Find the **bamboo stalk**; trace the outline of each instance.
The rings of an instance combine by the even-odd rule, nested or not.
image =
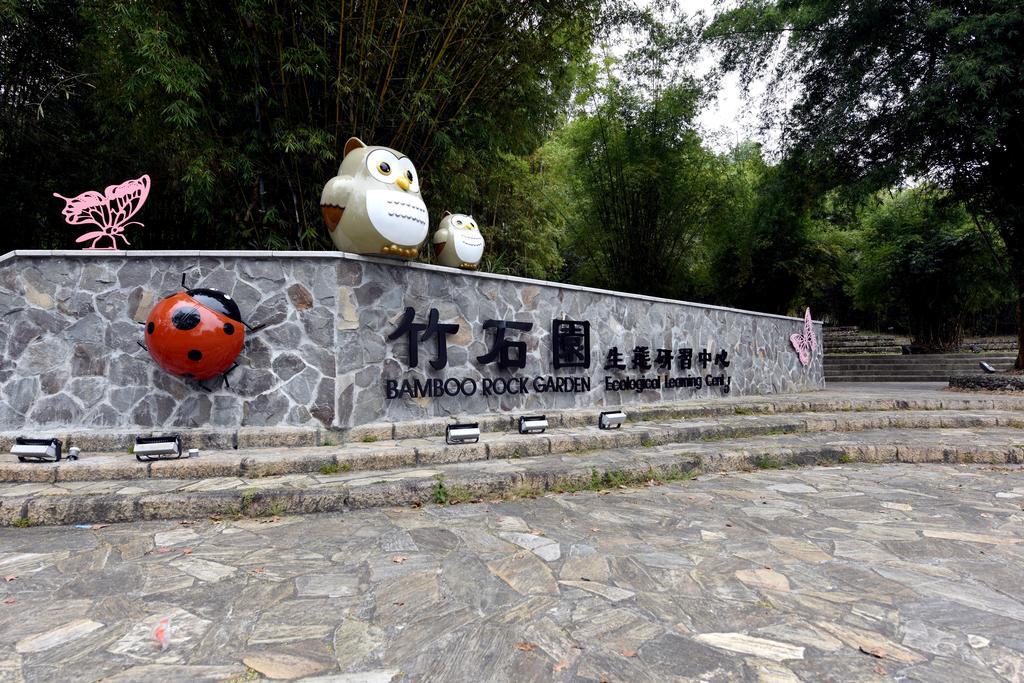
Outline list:
[[[345,33],[345,0],[340,0],[339,5],[338,32],[336,66],[335,79],[334,83],[335,105],[334,127],[335,141],[335,147],[338,147],[340,141],[338,133],[340,132],[341,104],[340,89],[342,73]]]

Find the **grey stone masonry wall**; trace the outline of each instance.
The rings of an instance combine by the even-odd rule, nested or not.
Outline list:
[[[788,337],[802,330],[803,320],[502,276],[330,252],[149,252],[19,251],[0,256],[0,431],[47,427],[224,428],[278,426],[342,429],[366,423],[514,411],[610,406],[725,395],[720,387],[649,389],[641,392],[605,390],[605,378],[639,378],[639,370],[604,371],[607,350],[618,347],[628,367],[635,346],[649,346],[653,360],[657,348],[693,348],[695,370],[687,373],[673,365],[672,376],[722,375],[723,369],[696,365],[699,350],[728,351],[730,396],[815,390],[825,387],[820,346],[809,367],[802,367]],[[181,273],[188,272],[188,286],[220,289],[235,298],[247,323],[263,327],[247,336],[239,367],[230,374],[230,388],[216,379],[207,392],[163,372],[140,346],[144,321],[156,301],[180,289]],[[435,340],[419,343],[419,368],[408,368],[406,336],[388,342],[408,306],[416,308],[415,323],[427,323],[430,308],[438,308],[440,322],[459,324],[458,332],[447,337],[448,367],[433,370]],[[591,368],[554,370],[550,337],[554,318],[590,321]],[[527,343],[526,368],[504,370],[476,361],[492,347],[496,331],[483,329],[487,319],[533,322],[531,332],[508,331],[507,340]],[[472,379],[478,388],[474,396],[386,396],[386,382],[421,379]],[[572,393],[535,390],[535,377],[589,377],[591,390]],[[484,395],[484,383],[511,377],[524,378],[525,394]],[[654,368],[643,375],[652,380],[660,374]]]

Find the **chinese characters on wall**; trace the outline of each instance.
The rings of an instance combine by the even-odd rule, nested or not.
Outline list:
[[[385,395],[386,399],[481,395],[486,396],[553,392],[562,393],[580,393],[592,391],[590,375],[556,373],[570,369],[590,370],[592,362],[590,321],[556,320],[551,322],[550,364],[556,374],[532,376],[485,376],[478,381],[471,377],[385,379]],[[725,349],[715,352],[687,347],[660,348],[638,345],[629,350],[611,346],[603,356],[604,391],[642,392],[652,390],[716,387],[729,394],[731,379],[725,372],[731,362]],[[429,366],[437,372],[448,367],[448,337],[458,333],[460,325],[456,323],[441,323],[438,309],[430,308],[424,322],[417,322],[417,313],[413,307],[407,307],[394,330],[387,335],[387,341],[406,340],[406,363],[409,368],[419,368],[421,344],[430,352]],[[482,372],[492,365],[501,371],[525,370],[528,356],[526,339],[535,326],[532,322],[501,320],[486,320],[481,331],[487,342],[487,352],[474,358]]]

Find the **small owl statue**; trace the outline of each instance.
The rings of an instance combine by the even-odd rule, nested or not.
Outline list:
[[[476,271],[481,260],[485,245],[483,237],[474,218],[470,215],[445,213],[432,240],[436,257],[439,264],[446,266]]]
[[[380,255],[405,259],[415,259],[428,233],[428,211],[420,196],[419,176],[411,160],[398,151],[383,146],[368,146],[354,136],[347,141],[338,174],[326,183],[320,201],[322,213],[333,240],[339,250],[368,255]]]

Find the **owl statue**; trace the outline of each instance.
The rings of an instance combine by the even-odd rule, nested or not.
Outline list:
[[[446,211],[432,239],[436,258],[439,264],[451,267],[473,270],[478,268],[484,249],[484,239],[473,217],[465,214],[451,214]]]
[[[415,259],[428,233],[428,211],[420,196],[419,176],[411,160],[398,151],[383,146],[368,146],[354,136],[347,141],[338,174],[326,183],[320,201],[322,213],[333,240],[339,250],[368,255],[380,255],[405,259]]]

